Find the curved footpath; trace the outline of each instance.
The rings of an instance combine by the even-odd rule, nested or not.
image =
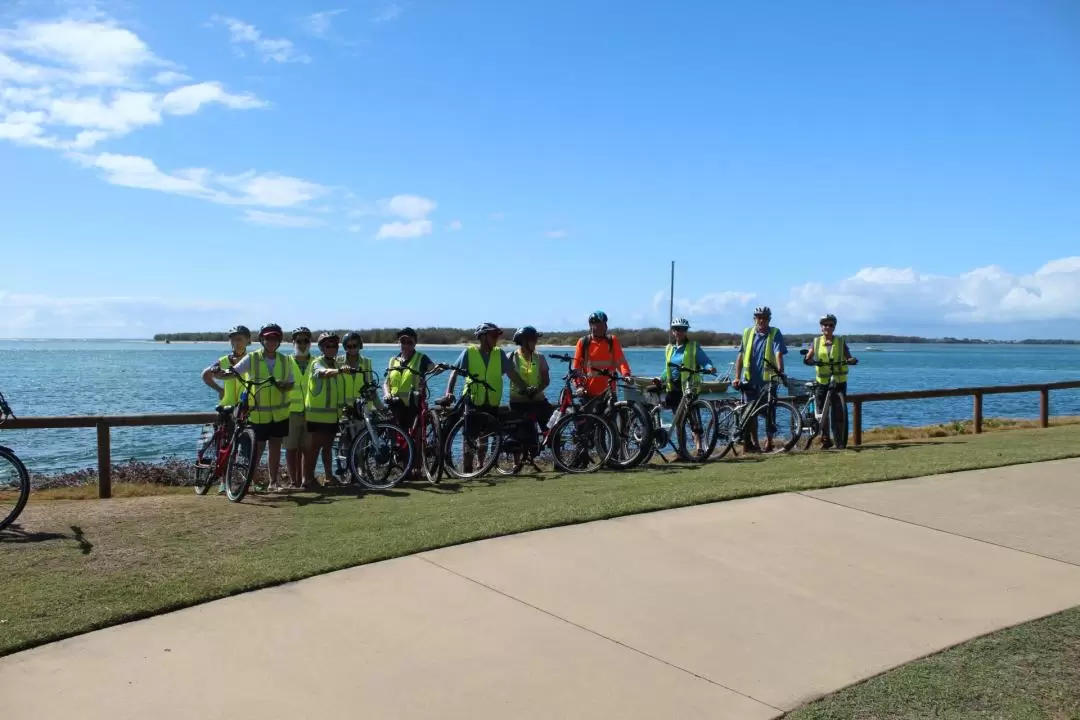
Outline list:
[[[0,692],[6,717],[103,719],[370,718],[770,718],[825,693],[966,639],[1080,604],[1080,459],[1059,461],[728,502],[509,536],[346,570],[88,634],[0,659]]]

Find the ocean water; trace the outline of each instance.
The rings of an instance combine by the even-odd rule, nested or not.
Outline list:
[[[142,341],[0,340],[0,386],[18,416],[161,413],[210,411],[217,398],[200,380],[201,371],[228,350],[227,343],[165,344]],[[867,351],[865,345],[853,344],[852,351],[861,361],[848,378],[850,393],[1080,380],[1080,346],[992,345],[880,345],[878,351]],[[0,430],[0,443],[14,448],[34,472],[52,472],[96,465],[94,429],[47,430]],[[197,426],[112,428],[113,462],[131,458],[153,462],[167,456],[191,457],[200,430]],[[971,418],[971,398],[945,398],[913,401],[870,403],[864,406],[864,427],[919,425]],[[1038,412],[1038,393],[986,396],[984,403],[984,416],[1035,417]],[[635,375],[656,376],[663,370],[663,349],[627,349],[627,358]],[[1056,415],[1080,415],[1080,390],[1051,392],[1051,412]],[[435,345],[421,348],[436,361],[453,362],[462,349]],[[731,348],[708,348],[707,352],[722,374],[737,353]],[[385,368],[396,347],[365,347],[377,370]],[[799,364],[793,350],[787,366],[793,377],[811,379],[813,369]],[[551,360],[553,376],[552,398],[556,394],[564,365]],[[448,374],[435,379],[431,390],[443,392]],[[566,352],[570,349],[541,348],[546,352]]]

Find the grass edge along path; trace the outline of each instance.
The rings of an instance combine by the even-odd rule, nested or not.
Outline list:
[[[1038,720],[1080,719],[1080,606],[976,637],[899,666],[815,700],[784,714],[784,720],[904,720],[915,717],[960,718],[1006,718]]]
[[[756,496],[1080,456],[1080,426],[1066,427],[867,446],[859,451],[741,459],[694,466],[660,466],[637,472],[573,476],[525,477],[439,488],[422,485],[358,497],[353,489],[319,495],[308,493],[257,498],[235,505],[220,498],[173,495],[102,501],[55,501],[28,505],[20,532],[1,535],[0,655],[111,625],[336,570],[486,538],[646,512]]]

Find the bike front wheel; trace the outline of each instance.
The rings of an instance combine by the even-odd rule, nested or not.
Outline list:
[[[414,459],[413,445],[406,432],[399,427],[389,423],[373,425],[370,431],[366,430],[354,438],[348,452],[348,469],[353,478],[369,489],[381,490],[392,488],[405,479],[412,468]]]
[[[549,438],[554,464],[558,469],[568,473],[583,473],[596,472],[609,461],[615,449],[615,435],[609,423],[599,416],[588,413],[571,413],[560,419],[551,430]]]
[[[27,469],[20,459],[10,450],[6,448],[0,448],[0,531],[11,525],[24,509],[30,495],[30,479]]]
[[[194,472],[194,490],[196,494],[201,496],[206,494],[213,482],[216,471],[221,442],[220,432],[215,432],[211,438],[201,448],[197,455]]]
[[[716,429],[716,415],[712,405],[704,400],[696,399],[687,405],[676,423],[677,452],[681,460],[688,462],[704,462],[712,453],[717,442]]]
[[[786,400],[778,400],[771,404],[760,406],[748,420],[748,430],[751,441],[764,452],[788,452],[799,442],[802,428],[801,412],[794,404]],[[765,443],[761,442],[759,434],[764,424]],[[768,447],[771,441],[772,449]]]
[[[614,409],[608,418],[610,425],[615,433],[615,446],[614,451],[606,464],[615,469],[631,469],[645,462],[653,453],[653,427],[648,411],[642,404],[634,402],[620,401],[615,403]]]
[[[240,502],[248,491],[253,476],[255,462],[254,451],[256,442],[254,431],[250,428],[246,428],[238,433],[234,438],[232,448],[230,452],[225,474],[226,481],[225,486],[227,498],[233,502]]]
[[[844,394],[840,392],[833,393],[830,411],[830,426],[832,433],[832,438],[834,445],[837,449],[846,449],[848,438],[848,417],[846,401]]]
[[[500,423],[493,415],[480,411],[473,411],[461,417],[452,425],[445,438],[443,450],[443,467],[453,477],[464,480],[479,477],[489,472],[497,460],[501,451],[503,435]]]
[[[442,436],[438,414],[429,408],[420,417],[420,434],[422,441],[416,449],[425,479],[430,483],[439,483],[442,466]]]

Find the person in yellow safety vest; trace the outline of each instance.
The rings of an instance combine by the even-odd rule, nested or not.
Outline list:
[[[279,478],[282,440],[288,435],[290,411],[289,394],[295,383],[292,359],[278,352],[283,334],[281,327],[275,323],[268,323],[261,328],[259,334],[260,349],[248,354],[233,366],[232,371],[240,375],[245,375],[253,382],[270,379],[270,383],[253,388],[249,399],[250,411],[249,420],[254,431],[256,442],[252,464],[253,472],[257,471],[265,445],[269,445],[268,464],[269,476],[268,487],[272,490],[277,488]]]
[[[351,331],[343,335],[341,341],[345,353],[344,358],[338,358],[338,368],[342,371],[341,380],[344,391],[344,406],[351,406],[360,395],[364,386],[374,382],[371,359],[360,354],[363,344],[361,334]],[[339,452],[335,460],[335,477],[343,478],[349,473],[344,464],[345,460],[344,454],[351,445],[353,438],[352,434],[347,427],[342,433],[338,444]],[[374,406],[370,401],[367,406],[370,411]]]
[[[835,376],[837,383],[837,390],[846,397],[847,391],[847,378],[849,366],[856,365],[859,361],[850,354],[850,350],[845,338],[834,334],[837,321],[836,316],[830,313],[820,317],[821,335],[816,338],[803,359],[804,364],[816,366],[815,408],[818,413],[822,412],[830,380]],[[833,446],[830,436],[830,429],[827,423],[822,429],[821,445],[824,450]]]
[[[736,361],[732,385],[743,392],[748,402],[754,400],[764,385],[775,377],[777,372],[784,374],[784,356],[787,351],[783,336],[779,329],[770,326],[771,318],[771,309],[767,306],[758,306],[754,311],[755,325],[744,330],[740,349]],[[766,424],[766,434],[767,440],[764,450],[771,453],[773,447],[773,437],[776,431],[774,414],[768,413]],[[747,451],[754,451],[748,445]]]
[[[247,348],[251,341],[251,332],[245,325],[237,325],[230,329],[228,334],[232,352],[221,357],[213,364],[205,369],[202,374],[202,381],[217,393],[220,406],[234,406],[238,403],[241,386],[236,378],[225,378],[223,387],[214,382],[215,369],[230,369],[247,354]]]
[[[697,388],[701,382],[701,374],[688,372],[684,375],[678,367],[682,367],[689,371],[701,370],[709,374],[716,374],[716,370],[709,358],[697,341],[688,340],[689,321],[683,318],[675,318],[670,325],[673,342],[666,346],[664,370],[661,377],[657,379],[665,389],[665,406],[673,412],[678,408],[687,387]],[[689,419],[695,448],[703,448],[701,418],[692,415]]]
[[[497,416],[503,393],[502,377],[506,375],[513,385],[523,388],[526,396],[533,397],[537,392],[536,388],[527,387],[509,359],[502,350],[495,346],[503,332],[497,325],[487,322],[478,326],[474,333],[478,343],[467,347],[460,355],[450,376],[445,397],[452,399],[457,376],[460,372],[466,375],[463,392],[480,412],[469,413],[464,430],[465,439],[469,441],[463,454],[463,468],[466,473],[472,472],[473,456],[471,449],[482,431],[491,425],[491,416]],[[477,451],[482,465],[485,459],[486,447],[481,446]],[[487,384],[473,381],[470,375],[483,379]]]
[[[515,331],[513,340],[519,347],[510,356],[510,360],[527,388],[535,388],[534,395],[528,395],[519,388],[512,385],[509,395],[511,409],[523,413],[535,413],[540,426],[545,426],[554,410],[543,394],[550,384],[550,370],[546,359],[542,353],[536,352],[537,341],[544,336],[532,326],[526,326]]]
[[[419,410],[417,398],[412,394],[419,386],[419,376],[430,371],[434,363],[426,354],[415,350],[418,338],[416,331],[410,327],[406,327],[397,334],[401,352],[389,360],[383,386],[384,399],[390,409],[396,424],[407,431],[411,428]]]
[[[344,403],[344,379],[338,366],[339,337],[335,334],[323,332],[318,339],[318,346],[323,355],[313,361],[309,370],[308,386],[305,401],[305,411],[309,436],[308,450],[304,455],[304,468],[305,488],[319,487],[314,478],[317,460],[321,454],[326,483],[330,484],[333,479],[331,453],[334,438],[338,430],[341,408]]]
[[[312,363],[311,350],[312,334],[309,328],[302,326],[292,330],[291,337],[294,351],[291,357],[293,364],[293,371],[296,382],[289,394],[290,413],[289,424],[289,432],[284,444],[288,474],[292,488],[303,487],[309,479],[303,476],[303,456],[306,451],[309,441],[306,423],[305,402],[309,377],[308,373]]]

